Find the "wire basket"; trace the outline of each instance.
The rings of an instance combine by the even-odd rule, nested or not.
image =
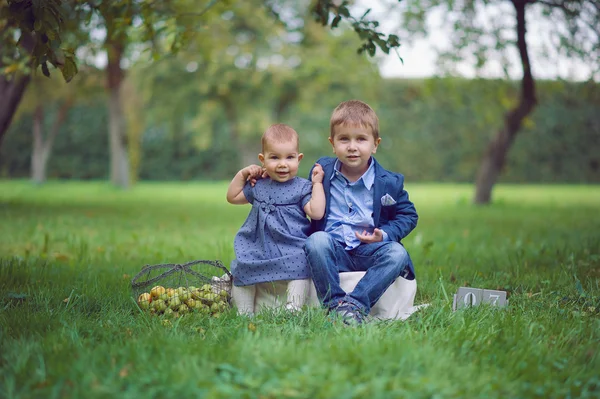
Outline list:
[[[196,313],[214,316],[227,309],[230,305],[231,298],[232,276],[228,269],[219,261],[201,260],[196,260],[182,264],[168,264],[146,265],[132,280],[132,290],[138,305],[141,309],[150,313],[177,317],[189,313]]]

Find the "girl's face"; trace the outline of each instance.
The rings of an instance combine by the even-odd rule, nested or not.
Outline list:
[[[303,157],[303,154],[298,152],[297,146],[297,142],[293,141],[286,142],[269,142],[262,153],[257,156],[271,179],[278,182],[285,182],[294,178],[297,174],[300,161]]]

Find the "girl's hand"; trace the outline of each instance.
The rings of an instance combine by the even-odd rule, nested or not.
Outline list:
[[[324,178],[324,172],[321,165],[315,162],[315,166],[313,168],[311,176],[312,183],[322,183]]]
[[[256,182],[256,177],[262,175],[262,167],[261,167],[257,165],[250,165],[243,169],[242,170],[242,174],[244,177],[246,181],[254,179]]]

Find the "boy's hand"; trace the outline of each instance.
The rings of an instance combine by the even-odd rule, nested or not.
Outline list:
[[[379,242],[383,241],[383,233],[381,229],[375,228],[373,233],[370,233],[365,230],[364,229],[362,233],[355,232],[356,237],[363,243],[372,243]]]
[[[322,183],[324,178],[324,172],[321,165],[315,162],[315,166],[313,168],[311,176],[311,180],[313,184],[316,183]]]

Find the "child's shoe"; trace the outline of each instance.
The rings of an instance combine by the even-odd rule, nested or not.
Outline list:
[[[352,326],[357,326],[363,324],[365,321],[365,316],[363,312],[359,308],[352,304],[347,302],[343,302],[339,305],[333,309],[337,315],[345,325]]]

